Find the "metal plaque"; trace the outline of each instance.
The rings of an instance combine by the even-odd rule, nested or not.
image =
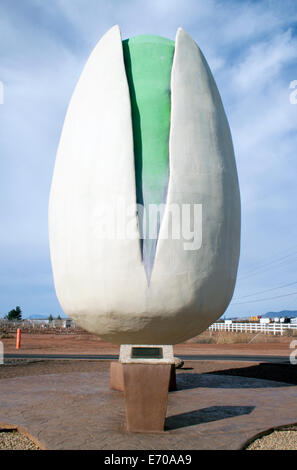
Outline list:
[[[132,347],[131,358],[136,359],[162,359],[163,357],[163,352],[162,348],[156,347]]]

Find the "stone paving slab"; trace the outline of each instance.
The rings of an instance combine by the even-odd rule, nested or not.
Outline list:
[[[0,422],[23,428],[36,439],[47,449],[144,450],[239,449],[252,437],[268,429],[297,422],[297,409],[296,405],[297,391],[296,385],[259,379],[215,374],[199,374],[184,370],[178,371],[177,380],[178,391],[169,393],[165,433],[161,434],[138,434],[128,433],[125,429],[125,410],[123,393],[109,389],[109,371],[107,366],[98,368],[98,372],[77,372],[17,377],[1,380]]]

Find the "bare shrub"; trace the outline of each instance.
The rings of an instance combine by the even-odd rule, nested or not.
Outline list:
[[[286,331],[285,329],[284,335],[288,337],[296,337],[297,335],[297,330],[295,329],[287,329]]]
[[[194,342],[200,344],[235,344],[246,343],[244,344],[271,343],[280,342],[282,337],[279,335],[268,335],[263,333],[259,333],[222,331],[213,331],[207,330],[198,336],[187,342]],[[290,331],[294,330],[287,330]]]

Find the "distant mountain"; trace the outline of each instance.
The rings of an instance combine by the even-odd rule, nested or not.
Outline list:
[[[283,310],[284,311],[276,312],[268,312],[262,315],[262,318],[275,318],[273,317],[282,318],[284,317],[291,318],[297,317],[297,311]]]

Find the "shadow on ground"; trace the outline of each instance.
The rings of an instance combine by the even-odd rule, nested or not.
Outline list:
[[[167,417],[165,423],[165,431],[168,431],[185,427],[198,425],[199,424],[222,420],[227,418],[231,418],[243,415],[249,414],[253,411],[255,407],[251,406],[212,406],[204,409],[196,410],[191,411],[172,416]]]
[[[297,385],[297,365],[289,364],[275,364],[261,363],[256,365],[247,367],[233,368],[212,372],[208,372],[208,375],[226,375],[231,376],[253,378],[272,381],[285,383],[293,385]]]
[[[177,375],[177,390],[182,390],[198,388],[225,388],[231,389],[254,388],[273,388],[282,387],[286,384],[288,386],[293,385],[297,385],[297,367],[293,365],[279,364],[270,364],[264,363],[253,366],[234,368],[209,372],[200,374],[198,373],[190,373],[180,371]]]

